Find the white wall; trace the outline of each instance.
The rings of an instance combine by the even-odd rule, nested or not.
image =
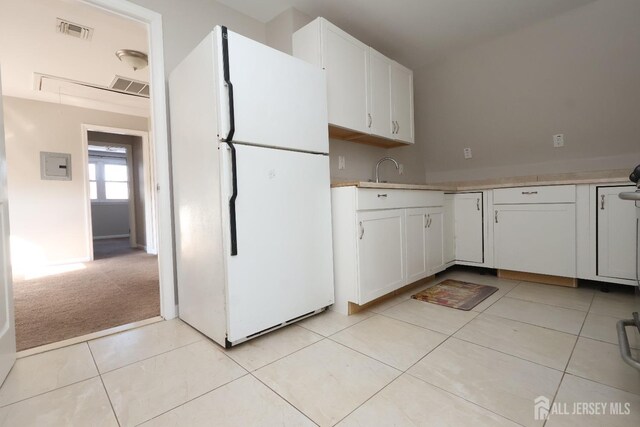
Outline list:
[[[132,0],[132,2],[162,14],[164,43],[165,70],[167,77],[170,73],[191,50],[217,25],[225,25],[231,30],[260,42],[266,42],[266,33],[265,24],[232,9],[213,0],[191,0],[187,1],[165,0]]]
[[[86,167],[82,146],[81,123],[147,131],[147,120],[143,118],[4,96],[4,109],[12,251],[12,262],[16,271],[39,265],[70,262],[77,260],[85,260],[89,257],[87,211],[84,171]],[[72,163],[72,181],[40,180],[39,151],[71,153]]]
[[[640,162],[640,4],[637,0],[600,0],[452,56],[443,61],[415,72],[416,90],[416,142],[422,145],[427,181],[463,180],[537,174],[626,168],[630,169]],[[565,134],[566,147],[552,148],[552,134]],[[473,159],[463,160],[463,147],[472,147]]]

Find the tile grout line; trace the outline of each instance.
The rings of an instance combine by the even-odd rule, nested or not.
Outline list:
[[[568,366],[572,358],[583,328],[592,305],[595,298],[595,294],[593,294],[589,304],[589,308],[587,314],[583,320],[582,324],[575,342],[569,357],[562,372],[562,375],[550,402],[551,407],[555,403],[561,386],[567,373]],[[543,421],[543,427],[548,423],[549,416]]]
[[[255,376],[254,371],[248,373],[255,379],[266,387],[276,395],[284,401],[301,414],[315,425],[317,426],[320,425],[312,419],[308,415],[279,393],[259,378]],[[327,339],[326,337],[322,339]],[[317,341],[319,342],[323,340]]]
[[[98,369],[99,375],[104,375],[135,364],[144,361],[151,359],[155,357],[169,353],[175,350],[181,349],[197,343],[202,341],[213,342],[207,338],[203,336],[200,338],[192,342],[172,348],[172,349],[162,351],[158,353],[151,356],[145,357],[125,364],[116,368],[113,368],[102,372]],[[89,345],[90,349],[92,347]]]
[[[121,426],[121,424],[118,416],[116,412],[112,401],[103,379],[98,368],[96,361],[90,346],[88,342],[84,342],[87,347],[90,353],[93,362],[99,377],[105,393],[109,402],[112,412],[115,418],[118,425],[119,426]]]
[[[387,384],[355,408],[339,421],[340,422],[344,420],[358,409],[364,405],[370,400],[372,399],[386,388],[405,374],[436,388],[450,395],[458,398],[494,414],[502,418],[515,422],[509,418],[495,412],[463,397],[428,382],[411,374],[412,373],[407,372],[422,360],[441,346],[468,323],[472,320],[466,323],[456,330],[453,334],[449,335],[441,342],[405,370],[400,370],[401,374]],[[379,360],[365,354],[363,355],[379,362]],[[360,352],[345,345],[340,343],[338,343],[354,351]],[[403,322],[410,325],[417,326],[407,322]],[[422,328],[430,331],[435,332],[427,328]],[[381,361],[380,362],[388,366],[391,366]],[[516,422],[516,424],[521,425],[521,424]],[[391,367],[397,370],[397,368]],[[386,317],[392,319],[394,318]]]
[[[18,400],[17,401],[0,406],[0,409],[8,407],[15,404],[20,403],[33,398],[39,397],[43,395],[75,385],[94,379],[99,377],[99,374],[93,376],[82,379],[53,389],[41,392],[25,398]]]
[[[179,408],[210,393],[236,381],[251,374],[247,371],[246,373],[236,378],[226,382],[192,398],[180,404],[170,408],[148,419],[142,421],[134,425],[139,426],[159,417]]]

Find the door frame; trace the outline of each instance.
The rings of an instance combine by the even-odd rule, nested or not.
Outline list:
[[[143,163],[144,169],[143,175],[145,208],[144,212],[146,236],[146,252],[150,254],[158,254],[157,245],[158,228],[157,223],[157,201],[153,190],[156,186],[155,173],[156,168],[151,155],[148,132],[129,129],[109,127],[97,125],[81,124],[82,129],[83,173],[85,192],[85,218],[87,239],[86,244],[90,260],[94,260],[92,224],[88,166],[89,160],[88,148],[90,144],[88,137],[88,132],[99,132],[123,135],[140,137],[142,142]],[[127,158],[130,195],[133,196],[135,191],[133,178],[132,145],[124,143],[99,143],[106,145],[127,147]],[[136,226],[136,214],[142,214],[135,212],[135,200],[130,198],[129,202],[130,240],[132,247],[137,247]]]
[[[169,147],[168,136],[167,107],[165,80],[162,14],[125,0],[79,0],[85,3],[145,24],[148,30],[150,80],[151,98],[150,133],[151,139],[150,150],[155,166],[155,179],[156,187],[154,191],[157,209],[157,244],[160,290],[160,310],[162,318],[169,319],[177,318],[176,291],[174,264],[173,226],[171,192]]]

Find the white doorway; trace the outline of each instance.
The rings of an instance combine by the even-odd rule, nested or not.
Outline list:
[[[164,72],[163,58],[161,16],[156,13],[124,0],[90,0],[74,2],[64,1],[66,5],[77,5],[82,8],[101,9],[126,20],[135,21],[147,30],[149,62],[148,75],[150,98],[150,113],[145,122],[139,129],[148,129],[148,133],[137,130],[132,131],[144,133],[138,136],[144,140],[148,179],[144,181],[147,186],[144,190],[146,204],[143,221],[146,230],[153,230],[144,245],[144,249],[151,254],[157,254],[159,259],[160,303],[160,314],[167,319],[174,318],[176,314],[175,289],[173,265],[173,245],[168,153]],[[59,111],[49,115],[52,124],[60,129],[65,125],[63,120],[58,120],[58,115],[64,115],[64,106],[83,107],[77,103],[87,101],[77,101],[83,94],[76,94],[76,104],[70,99],[74,96],[61,90],[55,93],[56,100],[50,97],[46,102],[60,105]],[[74,164],[72,177],[83,179],[87,169],[86,164],[81,166],[78,162],[82,156],[64,147],[54,150],[41,150],[69,155]],[[24,135],[15,131],[17,121],[24,119],[25,125],[29,125],[31,114],[22,114],[20,118],[15,115],[10,119],[9,141]],[[59,224],[40,228],[46,231],[58,232],[63,221],[66,224],[75,222],[86,228],[87,221],[76,220],[70,216],[63,216]],[[88,256],[82,255],[72,260],[78,263],[89,261],[93,258],[92,247],[88,238],[84,244],[87,249]],[[67,241],[76,237],[66,233],[60,233],[60,236],[50,239],[61,247]],[[76,131],[75,135],[67,133],[63,138],[70,140],[81,137],[84,141],[87,130],[83,128],[81,132]],[[78,61],[82,61],[82,68],[96,62],[77,54]],[[72,22],[82,22],[82,14],[79,18],[72,13],[64,14]],[[90,217],[90,207],[87,202],[82,204],[85,217]],[[39,209],[45,214],[55,217],[56,210]],[[135,233],[130,233],[131,243],[137,247],[137,237]],[[136,214],[134,205],[131,225],[135,229],[135,217],[140,216]],[[40,83],[52,78],[40,72]],[[132,109],[123,108],[112,113],[125,114]],[[49,135],[41,135],[39,141],[49,141]],[[65,196],[58,197],[50,193],[57,200],[71,200]],[[83,123],[100,123],[102,121],[89,119]],[[69,83],[63,79],[58,79],[61,87]],[[94,102],[89,108],[99,109],[99,104]],[[23,161],[29,162],[34,156],[25,156]],[[31,85],[30,90],[38,90],[40,85]],[[59,187],[71,188],[69,184],[59,184]],[[91,124],[86,124],[87,128],[100,128]],[[123,127],[115,132],[130,131]],[[113,52],[109,51],[105,58],[113,56]],[[9,93],[9,97],[20,97],[14,93]],[[53,30],[57,26],[53,25],[46,31]],[[112,38],[117,33],[107,32]],[[60,34],[48,37],[66,37]],[[16,40],[24,40],[24,38],[16,36]],[[21,194],[19,188],[13,194]],[[130,125],[126,121],[118,124]],[[15,113],[16,109],[10,110],[10,114]],[[45,21],[43,27],[48,28]],[[28,52],[33,49],[24,49]],[[6,63],[3,59],[3,68]]]
[[[82,128],[83,138],[83,150],[85,154],[87,167],[85,173],[86,192],[87,244],[91,254],[91,260],[95,259],[93,248],[96,239],[128,237],[132,248],[137,248],[154,255],[158,255],[157,242],[156,200],[154,190],[156,186],[153,160],[148,133],[136,130],[83,124]],[[126,179],[106,176],[110,169],[117,171],[117,164],[126,164]],[[127,228],[123,227],[122,221],[112,217],[113,213],[122,217],[122,203],[126,201],[127,213]],[[124,179],[127,185],[127,199],[119,199],[122,183],[108,182],[112,179]],[[100,225],[96,221],[109,216],[113,221],[101,230],[96,230]]]

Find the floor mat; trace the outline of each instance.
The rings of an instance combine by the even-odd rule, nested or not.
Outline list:
[[[412,296],[413,299],[467,311],[470,310],[499,289],[497,287],[475,284],[448,279],[438,284],[420,292]]]

